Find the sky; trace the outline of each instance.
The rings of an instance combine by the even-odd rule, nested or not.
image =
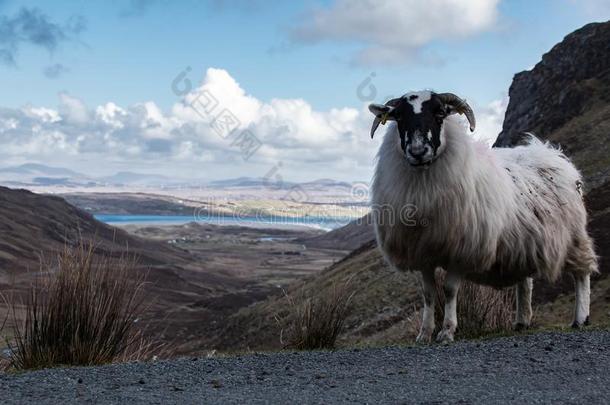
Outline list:
[[[474,136],[489,142],[499,133],[508,98],[508,90],[514,73],[533,68],[542,55],[567,34],[590,22],[610,20],[610,0],[342,0],[275,2],[259,0],[200,0],[22,1],[0,0],[0,167],[33,162],[69,168],[95,177],[124,170],[202,181],[244,176],[262,177],[275,168],[286,179],[300,181],[327,178],[356,181],[370,179],[379,139],[371,141],[368,134],[372,119],[365,106],[414,90],[429,89],[461,95],[473,106],[480,125]]]

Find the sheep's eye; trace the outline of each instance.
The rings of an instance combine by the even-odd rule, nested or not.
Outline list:
[[[438,124],[441,124],[446,117],[446,114],[442,113],[439,113],[435,114],[435,119]]]

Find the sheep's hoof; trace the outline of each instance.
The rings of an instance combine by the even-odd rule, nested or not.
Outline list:
[[[442,329],[438,334],[436,340],[438,343],[442,343],[445,344],[450,343],[454,341],[454,332],[450,329]]]
[[[531,325],[519,322],[517,323],[515,323],[513,327],[513,330],[517,332],[523,331],[529,329],[530,326]]]
[[[580,323],[577,321],[575,319],[571,326],[574,329],[580,329],[584,327],[585,326],[589,326],[590,324],[589,316],[587,316],[584,322]]]
[[[430,343],[432,339],[431,332],[430,333],[424,332],[420,332],[416,339],[416,343],[421,344],[428,344]]]

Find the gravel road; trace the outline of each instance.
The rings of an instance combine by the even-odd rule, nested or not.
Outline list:
[[[610,402],[610,330],[567,333],[542,333],[475,342],[459,342],[446,346],[400,347],[314,352],[259,354],[220,358],[189,358],[151,363],[113,365],[98,367],[54,369],[0,376],[0,402],[5,403],[141,403],[326,403],[485,403],[572,403],[601,404]]]

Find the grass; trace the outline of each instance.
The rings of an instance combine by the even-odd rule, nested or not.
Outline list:
[[[145,279],[135,274],[136,259],[123,256],[118,258],[96,254],[94,244],[81,241],[77,246],[65,248],[58,258],[55,266],[42,265],[40,276],[30,288],[23,304],[13,301],[8,304],[15,326],[12,339],[6,339],[11,355],[10,365],[17,370],[35,369],[65,365],[96,365],[141,358],[150,352],[151,347],[136,328],[136,324],[144,309],[142,287]]]
[[[345,321],[351,310],[351,303],[354,293],[350,287],[350,281],[343,283],[334,283],[329,294],[319,294],[308,297],[303,289],[293,296],[285,294],[285,300],[287,304],[288,313],[282,317],[275,317],[281,328],[280,340],[284,347],[289,349],[304,350],[334,349],[339,335],[343,330]]]
[[[456,338],[476,338],[491,334],[501,333],[512,330],[512,325],[514,314],[515,293],[513,288],[498,290],[488,287],[475,284],[467,281],[463,281],[459,290],[457,300],[458,329]],[[437,310],[435,314],[435,322],[438,328],[442,327],[444,314],[444,295],[443,291],[444,273],[439,272],[436,276],[437,286]]]

